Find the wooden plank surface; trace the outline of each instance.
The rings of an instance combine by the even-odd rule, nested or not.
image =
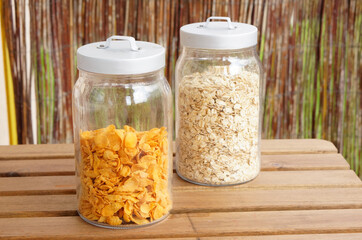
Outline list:
[[[26,217],[65,216],[76,216],[76,194],[70,194],[68,195],[39,195],[17,196],[0,196],[0,218],[19,217]]]
[[[271,154],[277,155],[282,154],[296,154],[317,153],[323,154],[330,153],[337,153],[338,151],[334,144],[329,141],[319,139],[268,139],[262,140],[261,149],[262,153],[270,155]]]
[[[249,189],[259,188],[260,189],[284,189],[307,188],[317,188],[356,187],[362,187],[362,183],[352,170],[338,170],[316,171],[270,171],[260,172],[259,176],[254,180],[247,184],[243,184],[229,187],[208,187],[195,185],[184,181],[175,174],[173,177],[173,191],[180,191],[184,192],[189,191],[221,191],[226,190]],[[4,177],[0,178],[0,195],[19,195],[50,194],[69,194],[75,192],[75,176],[40,176],[38,177]]]
[[[4,146],[0,146],[0,159],[6,159],[4,160],[15,159],[32,159],[55,158],[74,158],[74,144],[38,144],[36,145],[20,145]]]
[[[173,213],[210,212],[254,211],[291,210],[306,210],[329,209],[353,209],[362,208],[362,188],[319,188],[315,189],[268,190],[250,189],[234,191],[214,191],[174,192],[173,197]],[[4,218],[11,217],[48,216],[76,216],[76,195],[33,195],[31,196],[0,196],[0,217]]]
[[[296,189],[278,190],[260,189],[250,189],[230,191],[208,191],[180,192],[174,192],[174,201],[173,212],[179,213],[192,212],[220,212],[243,211],[299,210],[322,209],[335,209],[362,208],[362,188],[318,188],[314,189]]]
[[[45,159],[37,160],[39,159],[33,160],[0,160],[0,177],[5,177],[28,176],[41,176],[64,175],[75,175],[75,162],[74,158],[68,158],[64,159]]]
[[[191,220],[194,227],[200,236],[218,234],[222,233],[226,235],[235,235],[236,232],[241,235],[246,234],[250,235],[263,234],[279,234],[322,233],[355,232],[362,232],[362,209],[345,209],[341,210],[316,210],[294,211],[264,212],[245,212],[219,213],[189,214]]]
[[[281,171],[304,170],[349,170],[349,165],[340,154],[298,154],[296,155],[263,155],[261,163],[261,171]],[[40,176],[63,175],[74,175],[75,163],[74,158],[66,158],[64,159],[51,159],[5,160],[0,160],[0,177],[25,176]]]
[[[95,227],[85,222],[79,216],[67,217],[43,217],[39,218],[35,217],[31,218],[11,218],[5,219],[0,218],[0,226],[3,226],[0,230],[0,239],[17,239],[25,237],[36,239],[98,239],[113,239],[122,237],[122,239],[131,238],[154,238],[177,237],[190,237],[194,235],[194,230],[188,217],[184,214],[182,215],[173,215],[164,221],[149,227],[127,230],[113,230]]]
[[[197,190],[210,191],[226,190],[247,189],[285,189],[308,188],[319,188],[326,187],[324,188],[347,187],[362,187],[362,183],[360,180],[352,170],[328,170],[324,171],[316,170],[314,171],[262,171],[256,179],[248,183],[234,186],[217,188],[213,187],[208,187],[191,184],[174,175],[173,182],[173,191],[193,191]]]
[[[319,139],[291,139],[271,140],[263,139],[261,145],[262,154],[298,154],[321,153],[337,153],[337,149],[331,142]],[[31,159],[54,158],[70,158],[74,157],[74,149],[73,144],[39,144],[37,145],[26,145],[4,146],[0,146],[0,159],[10,160],[11,159]]]
[[[284,155],[262,155],[261,162],[261,167],[262,171],[283,171],[306,170],[346,170],[351,169],[349,165],[346,161],[341,154],[337,154],[306,154]]]
[[[135,230],[112,230],[97,228],[86,223],[77,216],[76,209],[73,145],[44,145],[0,148],[0,239],[113,239],[117,238],[152,239],[173,239],[192,240],[199,239],[210,240],[219,239],[224,240],[235,239],[266,240],[304,240],[308,239],[351,240],[362,239],[362,182],[349,167],[346,161],[336,150],[332,143],[322,140],[309,139],[305,140],[262,140],[262,173],[251,183],[228,187],[207,187],[194,185],[181,180],[175,173],[173,180],[173,208],[170,217],[159,224]]]
[[[286,235],[280,235],[258,236],[243,236],[223,237],[202,237],[198,239],[201,240],[361,240],[362,238],[362,233],[337,233],[335,234],[318,234]]]
[[[151,227],[141,228],[134,230],[113,231],[108,229],[96,228],[86,223],[77,216],[64,217],[20,218],[0,218],[0,238],[5,238],[7,239],[24,237],[42,239],[51,238],[72,239],[99,239],[100,235],[104,239],[110,239],[121,235],[124,238],[148,238],[173,237],[237,236],[252,235],[299,234],[334,233],[339,233],[362,232],[362,209],[344,209],[340,210],[316,210],[294,211],[272,211],[250,212],[205,213],[177,214],[172,215],[164,221]]]
[[[0,195],[24,195],[49,194],[75,194],[75,176],[39,176],[37,177],[4,177],[0,178]]]

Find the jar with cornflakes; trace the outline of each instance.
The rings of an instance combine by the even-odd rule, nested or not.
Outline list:
[[[175,84],[176,94],[176,169],[179,176],[185,180],[202,185],[215,186],[232,185],[247,182],[255,178],[260,170],[260,150],[261,128],[264,93],[264,84],[261,65],[256,49],[257,41],[257,28],[248,24],[233,22],[227,17],[211,17],[204,22],[189,24],[180,28],[180,39],[183,49],[176,65],[176,80]]]
[[[131,228],[148,225],[159,221],[167,217],[172,206],[171,191],[171,180],[173,172],[172,163],[172,96],[169,84],[164,76],[165,58],[165,50],[162,46],[149,42],[135,41],[134,37],[122,36],[112,36],[104,42],[90,43],[79,48],[77,54],[79,77],[74,87],[73,94],[73,113],[77,193],[78,213],[83,220],[94,225],[109,228]]]

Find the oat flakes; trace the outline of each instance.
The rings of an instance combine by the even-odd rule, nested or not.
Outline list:
[[[211,67],[206,71],[184,76],[180,82],[178,100],[179,117],[178,122],[178,150],[177,171],[183,177],[194,182],[211,185],[223,185],[241,183],[251,180],[256,177],[260,169],[260,156],[258,148],[259,140],[258,132],[259,122],[259,74],[245,71],[231,74],[228,67]]]

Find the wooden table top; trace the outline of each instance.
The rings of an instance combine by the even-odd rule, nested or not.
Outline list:
[[[76,207],[73,144],[7,146],[0,146],[0,239],[118,239],[122,238],[153,239],[175,238],[180,239],[206,239],[297,240],[325,239],[342,240],[362,240],[362,183],[332,143],[322,140],[307,139],[303,140],[262,140],[262,170],[258,177],[250,183],[229,187],[206,187],[194,185],[183,181],[175,173],[173,180],[173,199],[174,205],[170,217],[160,223],[147,227],[130,230],[113,230],[96,227],[86,223],[76,214]]]

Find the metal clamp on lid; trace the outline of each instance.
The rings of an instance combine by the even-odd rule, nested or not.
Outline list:
[[[113,40],[124,40],[129,42],[130,43],[130,47],[132,51],[139,51],[140,49],[137,45],[135,39],[133,37],[127,36],[121,36],[115,35],[108,38],[107,39],[105,44],[100,44],[96,47],[102,49],[104,49],[110,47],[110,45]]]
[[[180,41],[182,46],[191,48],[208,49],[238,49],[251,47],[257,45],[257,27],[247,24],[235,22],[232,22],[229,17],[222,17],[216,16],[214,17],[210,17],[204,22],[194,23],[182,26],[180,30]],[[215,21],[211,22],[211,20],[219,20]]]
[[[228,29],[230,29],[231,30],[236,28],[237,27],[233,25],[230,18],[228,17],[227,17],[213,16],[215,17],[211,17],[207,18],[206,22],[205,24],[200,26],[200,27],[204,27],[206,28],[212,19],[213,20],[226,20],[228,24]]]

